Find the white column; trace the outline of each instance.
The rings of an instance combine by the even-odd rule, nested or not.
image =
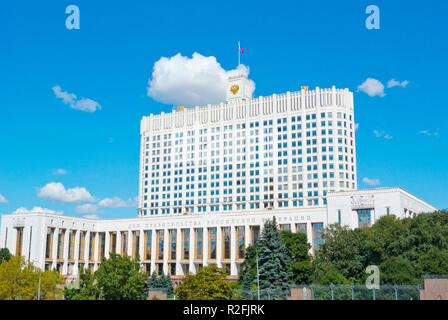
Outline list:
[[[195,245],[196,247],[195,238],[195,230],[194,228],[190,228],[190,239],[189,243],[190,245],[189,253],[190,251],[189,262],[189,269],[192,274],[197,274],[194,262],[195,258]]]
[[[105,258],[109,259],[110,245],[110,233],[111,232],[107,231],[105,233]]]
[[[94,270],[97,270],[99,261],[99,232],[96,232],[95,235],[95,239],[94,256]]]
[[[295,223],[291,223],[291,232],[296,233],[297,232],[296,228],[296,224]]]
[[[115,253],[120,255],[121,257],[121,231],[117,231],[117,236],[116,251]]]
[[[79,250],[80,234],[80,230],[76,230],[75,236],[74,249],[74,260],[73,275],[78,275],[79,271],[79,265],[78,267],[79,261]]]
[[[169,231],[168,229],[164,229],[164,246],[163,251],[164,249],[163,260],[163,271],[166,276],[168,273],[168,264],[169,246]]]
[[[313,243],[312,230],[312,226],[311,222],[307,222],[306,224],[307,232],[307,238],[308,242],[311,246],[310,251],[310,255],[313,251]]]
[[[157,246],[156,235],[156,231],[155,229],[151,231],[151,275],[155,270],[156,272],[156,264]]]
[[[141,230],[139,232],[140,235],[139,240],[139,260],[142,261],[144,260],[144,249],[145,244],[144,240],[144,232],[145,231]],[[143,267],[143,264],[142,265]]]
[[[208,229],[207,227],[203,227],[203,265],[204,267],[208,265]]]
[[[243,226],[245,227],[245,237],[244,242],[245,240],[245,246],[246,248],[251,245],[250,234],[250,226],[248,225]]]
[[[216,229],[217,229],[216,236],[216,263],[219,268],[223,267],[222,266],[222,258],[223,254],[222,249],[222,230],[221,226],[217,226]]]
[[[30,225],[23,227],[22,247],[22,255],[25,259],[27,262],[29,259],[31,247],[30,244],[30,230],[32,230],[32,226]]]
[[[64,239],[63,258],[63,264],[62,273],[63,275],[67,275],[68,273],[68,253],[69,241],[70,229],[65,229]]]
[[[89,253],[90,235],[91,231],[87,231],[85,237],[85,247],[84,254],[85,258],[84,260],[86,264],[86,268],[88,267],[89,263]]]
[[[238,274],[237,270],[236,259],[236,231],[235,226],[231,226],[230,245],[231,245],[230,249],[231,260],[230,271],[230,275],[236,275]]]
[[[52,257],[52,264],[51,269],[55,269],[56,268],[57,258],[57,252],[58,240],[59,228],[54,228],[53,233],[53,240]]]
[[[183,242],[182,235],[182,229],[178,228],[177,227],[176,236],[176,275],[184,275],[182,266],[180,260],[181,262],[183,244],[181,243]]]
[[[133,241],[133,234],[132,230],[128,230],[128,240],[127,255],[132,258]]]

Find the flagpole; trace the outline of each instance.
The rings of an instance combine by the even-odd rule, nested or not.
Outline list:
[[[240,55],[241,51],[240,46],[240,41],[238,41],[238,68],[240,65]]]

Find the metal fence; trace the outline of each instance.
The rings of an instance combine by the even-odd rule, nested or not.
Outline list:
[[[292,288],[298,288],[303,291],[303,297],[311,298],[311,300],[420,300],[420,286],[385,285],[380,287],[379,289],[369,289],[365,286],[357,285],[311,285],[307,286],[295,286]],[[267,289],[263,290],[238,290],[238,293],[243,300],[285,300],[291,296],[291,290],[272,290]]]

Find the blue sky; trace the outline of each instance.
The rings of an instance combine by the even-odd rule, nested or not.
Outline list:
[[[255,96],[299,90],[300,85],[347,88],[354,92],[357,148],[358,182],[359,188],[373,187],[362,180],[367,178],[379,187],[400,186],[439,208],[448,208],[448,135],[446,121],[448,117],[446,40],[448,4],[444,1],[381,1],[246,1],[242,2],[186,1],[59,1],[40,3],[33,1],[3,1],[0,5],[0,193],[7,201],[0,201],[0,213],[11,213],[21,206],[30,209],[36,206],[64,212],[68,215],[83,216],[87,214],[74,211],[79,204],[68,189],[79,188],[72,192],[97,199],[90,204],[98,205],[100,200],[117,198],[95,214],[103,218],[134,217],[138,214],[131,203],[138,193],[139,129],[141,116],[172,110],[172,106],[158,102],[147,96],[148,83],[155,62],[162,57],[171,57],[179,53],[190,58],[195,51],[205,56],[214,56],[225,70],[235,69],[237,63],[236,46],[239,39],[245,51],[241,62],[250,67],[250,78],[256,83]],[[56,97],[52,89],[59,85],[63,91],[76,94],[77,99],[87,98],[98,102],[102,110],[87,112],[74,109]],[[380,7],[381,30],[368,30],[365,26],[365,9],[370,3]],[[356,89],[368,78],[379,80],[385,85],[384,96],[370,96]],[[76,4],[80,10],[80,30],[68,30],[65,25],[67,5]],[[58,199],[39,194],[39,189],[49,184],[54,188],[59,188],[62,183],[66,197]],[[392,79],[409,82],[406,87],[387,88],[387,82]],[[67,174],[56,174],[55,169],[64,169]]]

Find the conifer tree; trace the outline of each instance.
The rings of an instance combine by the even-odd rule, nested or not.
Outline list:
[[[258,260],[260,284],[260,289],[263,290],[288,290],[292,279],[292,273],[290,267],[291,262],[292,262],[284,243],[282,242],[275,218],[272,221],[268,220],[265,222],[263,231],[257,244],[258,250]]]
[[[148,288],[158,288],[159,286],[159,278],[158,280],[157,275],[155,271],[154,271],[151,276],[148,284]]]

